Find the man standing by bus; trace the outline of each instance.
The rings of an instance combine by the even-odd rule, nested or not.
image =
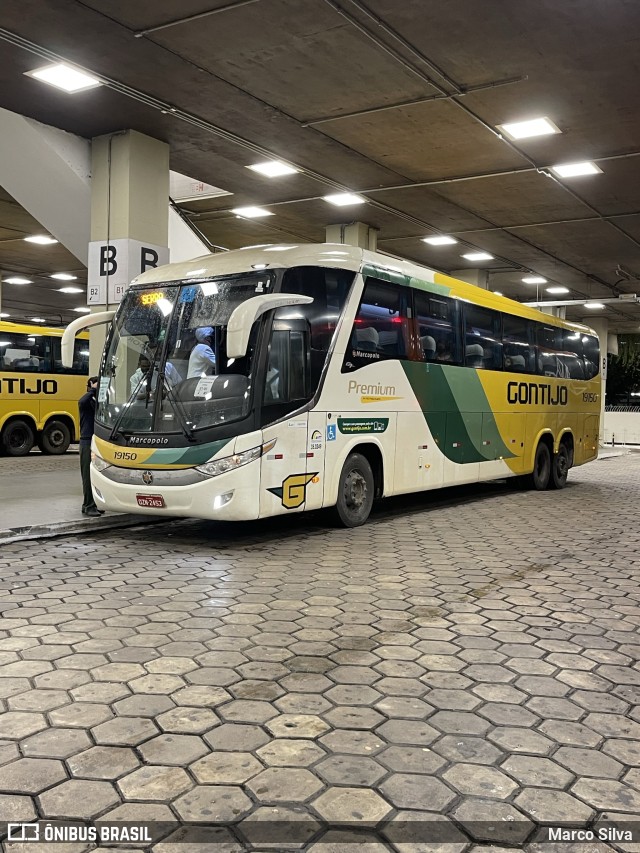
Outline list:
[[[96,406],[96,391],[98,383],[98,376],[88,378],[87,391],[79,400],[80,437],[79,442],[80,466],[83,489],[83,495],[82,514],[92,517],[99,517],[102,513],[96,506],[92,490],[90,477],[91,445],[94,429],[94,422]]]

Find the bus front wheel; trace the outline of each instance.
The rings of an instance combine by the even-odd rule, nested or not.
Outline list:
[[[568,450],[565,444],[560,444],[558,451],[554,456],[552,462],[551,475],[549,483],[549,487],[555,489],[561,489],[565,487],[567,481],[570,464],[570,459]]]
[[[48,421],[38,439],[38,446],[43,453],[53,455],[59,455],[66,452],[71,442],[71,434],[69,428],[63,421],[57,420]]]
[[[19,419],[12,421],[5,426],[2,435],[2,444],[5,452],[8,456],[17,457],[27,455],[32,449],[35,439],[33,430],[27,421]]]
[[[336,507],[337,519],[342,526],[351,528],[359,526],[365,523],[369,516],[373,505],[375,484],[372,470],[369,462],[362,454],[354,453],[349,456],[345,462],[340,477]]]
[[[545,442],[541,441],[538,445],[535,454],[533,471],[529,477],[529,487],[537,490],[544,490],[548,488],[551,475],[551,455],[548,446]]]

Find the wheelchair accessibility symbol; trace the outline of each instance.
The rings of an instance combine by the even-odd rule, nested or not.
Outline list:
[[[328,424],[327,427],[327,441],[332,441],[336,440],[337,436],[337,428],[336,424]]]

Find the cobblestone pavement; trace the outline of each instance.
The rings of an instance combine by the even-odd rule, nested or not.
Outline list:
[[[613,839],[585,844],[546,844],[544,825],[591,821],[595,832],[605,818],[634,820],[640,812],[640,559],[637,510],[640,505],[640,454],[601,461],[571,472],[570,485],[562,492],[520,493],[500,483],[387,502],[366,526],[354,531],[331,529],[324,514],[229,526],[187,521],[138,530],[3,546],[0,561],[0,819],[153,820],[154,853],[301,849],[322,853],[345,851],[482,851],[526,849],[533,853],[638,849]],[[177,822],[230,823],[231,827],[204,827],[190,845],[176,843],[193,829]],[[45,845],[6,843],[12,853],[39,853]],[[97,845],[80,843],[51,848],[58,853],[81,853]],[[348,826],[355,826],[359,845],[350,847]]]

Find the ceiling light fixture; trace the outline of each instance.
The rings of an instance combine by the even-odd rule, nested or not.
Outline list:
[[[70,94],[97,87],[102,85],[101,81],[92,75],[64,63],[55,63],[26,72],[26,76],[32,77],[62,90]]]
[[[259,218],[273,215],[271,212],[256,206],[247,206],[233,209],[231,212],[237,216],[243,218]]]
[[[522,282],[526,284],[547,284],[547,279],[541,276],[531,275],[533,276],[526,276],[522,278]]]
[[[76,287],[72,286],[63,287],[58,289],[59,292],[67,294],[77,294],[83,292],[83,288]]]
[[[452,237],[444,235],[439,235],[430,237],[422,238],[422,241],[430,245],[436,246],[445,245],[449,245],[456,244],[458,241]]]
[[[557,295],[565,294],[569,293],[569,288],[562,286],[551,286],[553,287],[546,288],[546,292],[550,294]]]
[[[593,310],[599,309],[603,309],[605,306],[603,303],[595,301],[596,302],[585,302],[584,305],[585,308]]]
[[[490,254],[485,252],[472,252],[461,255],[462,257],[470,261],[484,261],[491,260],[495,257]]]
[[[72,309],[74,312],[81,313],[90,313],[91,309],[88,307],[79,306],[81,307],[76,307]]]
[[[5,312],[0,312],[0,318],[6,318],[11,316],[9,313]]]
[[[326,201],[336,206],[342,206],[355,205],[365,203],[366,200],[362,197],[356,194],[345,192],[343,193],[332,194],[322,198]]]
[[[298,173],[299,170],[282,161],[274,160],[250,165],[246,167],[253,171],[271,178]]]
[[[546,135],[558,134],[562,131],[551,121],[546,116],[519,122],[501,124],[496,127],[511,139],[516,140]]]
[[[587,161],[573,163],[556,165],[551,167],[552,171],[561,177],[568,178],[602,173],[602,170],[593,162]]]
[[[27,242],[42,245],[48,245],[58,243],[56,239],[51,237],[47,235],[34,235],[28,237],[22,238]]]
[[[67,273],[62,272],[58,273],[50,274],[50,278],[63,281],[68,281],[77,280],[77,276]]]
[[[34,283],[26,278],[18,276],[12,276],[3,280],[6,284],[22,285],[26,285]]]

